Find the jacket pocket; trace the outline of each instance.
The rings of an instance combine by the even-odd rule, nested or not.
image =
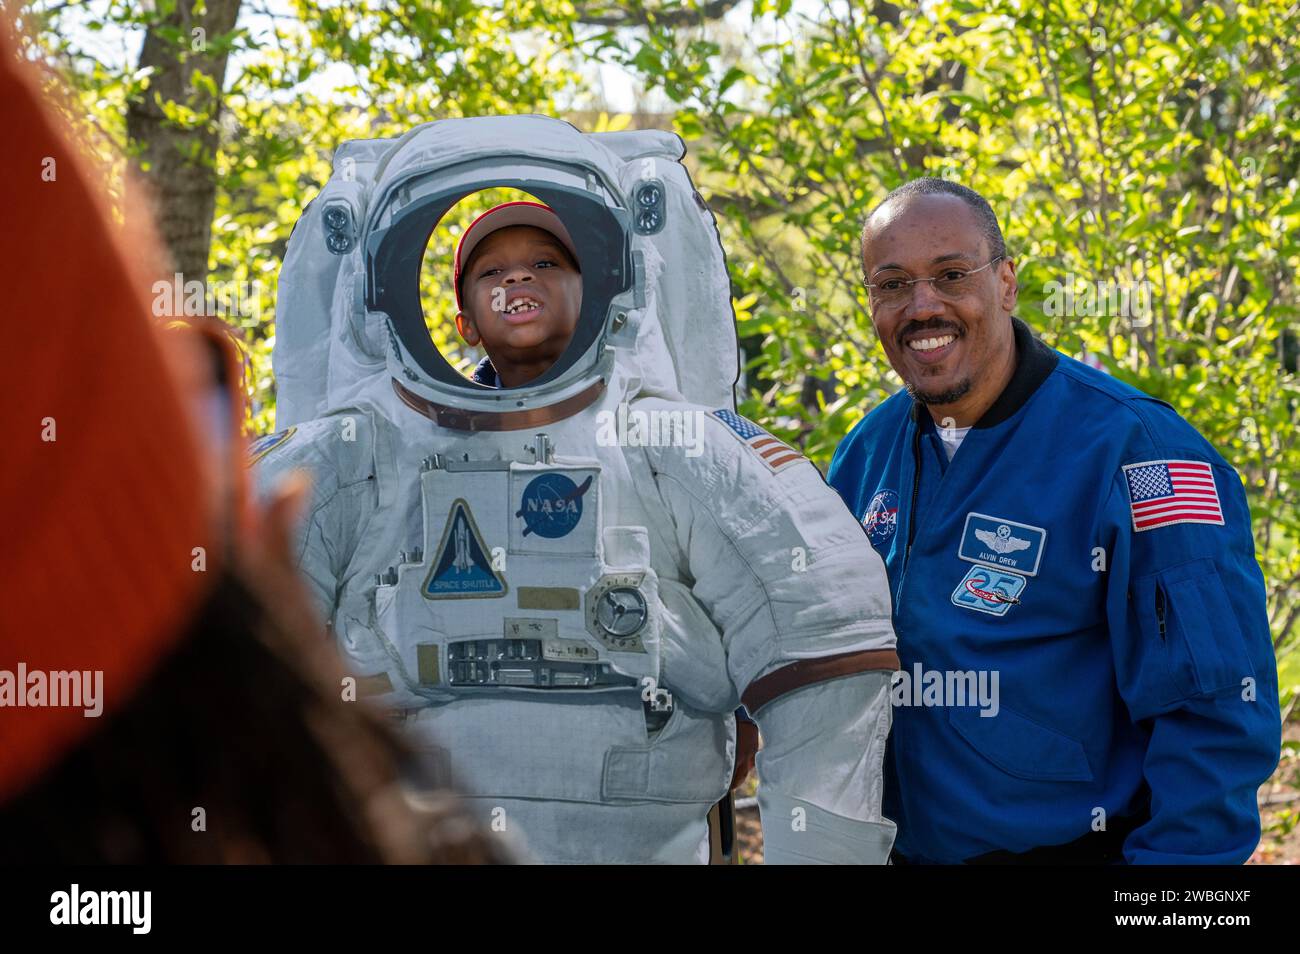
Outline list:
[[[1246,650],[1245,641],[1225,588],[1212,559],[1200,558],[1136,580],[1133,586],[1141,636],[1162,654],[1169,677],[1182,699],[1206,698],[1230,691],[1239,691],[1245,678],[1256,675]]]
[[[1085,749],[1079,741],[1035,722],[1002,704],[995,717],[980,716],[980,710],[972,707],[952,707],[948,709],[949,723],[962,738],[985,758],[1007,774],[1023,779],[1047,781],[1089,781],[1093,779]]]

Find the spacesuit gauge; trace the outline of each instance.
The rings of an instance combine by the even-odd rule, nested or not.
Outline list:
[[[335,175],[294,228],[281,275],[275,353],[280,431],[255,445],[259,485],[299,467],[313,474],[316,489],[301,535],[301,565],[361,689],[395,712],[415,744],[439,759],[484,821],[520,833],[535,856],[547,862],[687,862],[707,860],[707,812],[727,791],[735,754],[735,709],[743,699],[764,734],[758,767],[766,860],[885,863],[895,826],[880,815],[882,756],[891,721],[889,683],[897,662],[885,568],[853,517],[808,460],[735,413],[732,393],[738,362],[729,284],[715,222],[684,170],[680,138],[653,131],[583,135],[568,123],[537,116],[448,119],[418,127],[399,139],[344,143],[335,157]],[[527,191],[558,211],[576,246],[583,284],[581,315],[568,348],[549,371],[522,387],[494,389],[469,380],[448,364],[427,335],[417,293],[425,238],[448,209],[467,194],[497,185]]]

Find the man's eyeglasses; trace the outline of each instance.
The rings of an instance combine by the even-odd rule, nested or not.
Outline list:
[[[958,299],[972,287],[971,277],[1007,257],[1000,254],[983,266],[974,269],[946,268],[936,277],[911,279],[904,272],[887,272],[877,276],[877,282],[869,282],[864,276],[863,283],[875,303],[886,306],[902,304],[910,300],[918,283],[929,282],[939,297],[951,300]]]

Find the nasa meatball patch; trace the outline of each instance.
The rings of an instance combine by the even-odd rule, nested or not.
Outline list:
[[[549,472],[532,479],[523,492],[519,509],[514,516],[524,521],[523,537],[533,533],[542,538],[557,539],[566,536],[578,526],[583,514],[583,499],[595,479],[590,474],[579,486],[569,475],[559,472]]]
[[[878,548],[884,546],[893,536],[898,526],[899,498],[897,492],[889,489],[882,489],[873,496],[861,521],[863,527],[872,545]]]

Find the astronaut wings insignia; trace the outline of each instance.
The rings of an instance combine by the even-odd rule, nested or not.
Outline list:
[[[1010,554],[1028,548],[1031,544],[1030,540],[1013,536],[1008,526],[1002,525],[997,528],[996,532],[985,530],[974,530],[976,538],[998,554]]]

